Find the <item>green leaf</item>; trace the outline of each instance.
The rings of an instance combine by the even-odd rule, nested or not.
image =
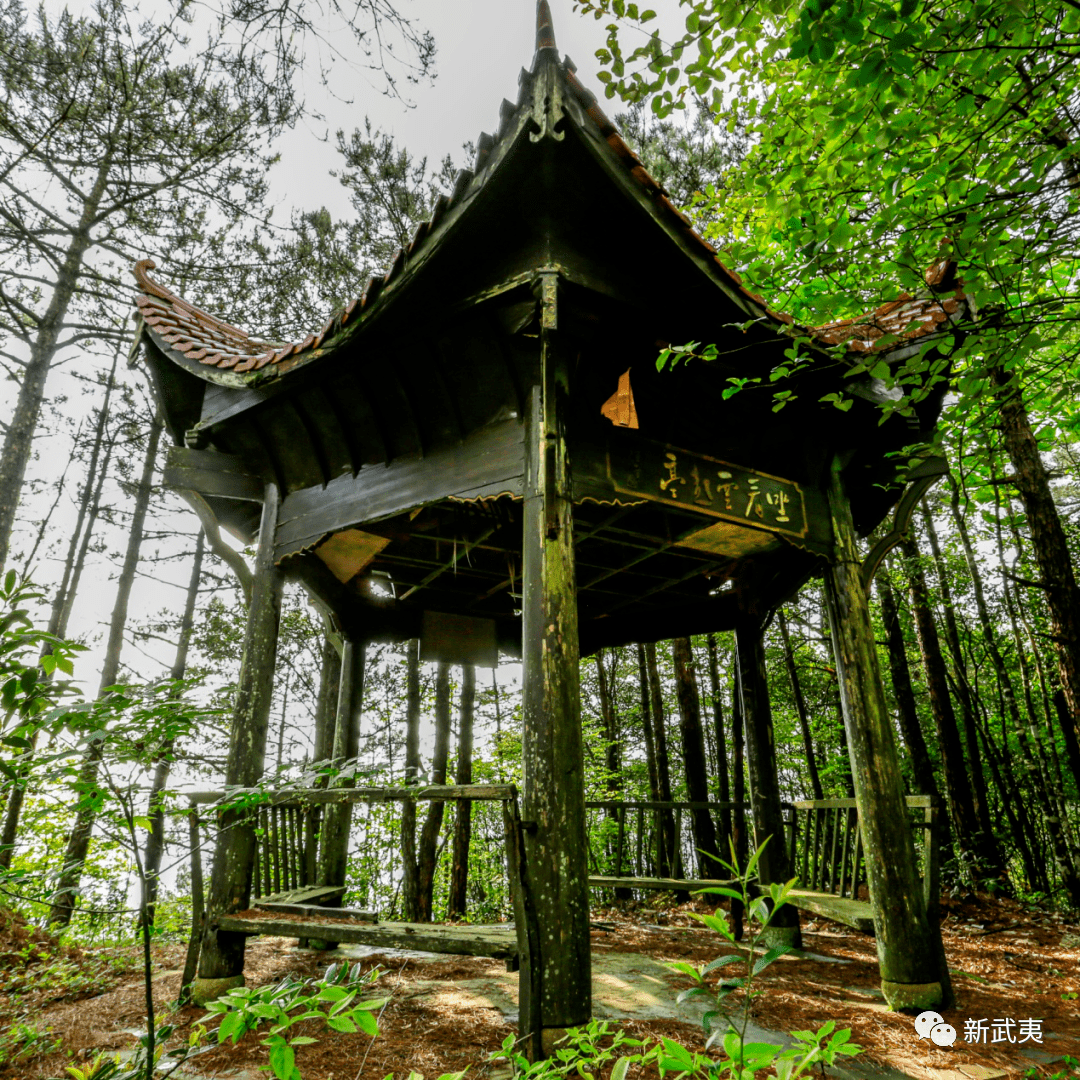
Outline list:
[[[350,1017],[346,1016],[327,1017],[326,1024],[333,1030],[345,1033],[355,1033],[357,1030],[357,1026]],[[368,1014],[360,1014],[361,1016]]]

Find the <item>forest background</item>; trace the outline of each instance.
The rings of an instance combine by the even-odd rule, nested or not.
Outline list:
[[[1,2],[0,357],[9,380],[0,409],[0,565],[15,571],[1,596],[4,819],[0,839],[6,902],[85,938],[130,930],[135,825],[143,863],[164,873],[157,918],[163,930],[186,926],[183,823],[162,814],[185,788],[220,785],[243,628],[245,557],[158,485],[163,450],[142,376],[128,368],[131,263],[152,255],[170,287],[213,313],[272,339],[299,340],[389,264],[472,151],[435,140],[436,153],[363,118],[376,98],[423,105],[436,60],[424,10],[362,2],[354,36],[338,33],[297,0],[270,18],[239,3],[217,12],[180,3],[148,12],[110,0],[77,13]],[[620,126],[652,172],[753,288],[806,324],[850,316],[921,285],[924,269],[948,253],[981,310],[980,334],[956,341],[945,366],[917,354],[900,370],[870,370],[895,392],[892,409],[914,408],[916,383],[949,380],[941,444],[953,473],[925,499],[909,537],[878,573],[871,602],[909,792],[941,795],[949,827],[944,878],[949,888],[999,890],[1061,906],[1080,906],[1080,594],[1077,590],[1076,73],[1080,10],[1075,4],[883,3],[669,4],[657,14],[613,0],[555,13],[560,45],[598,53]],[[746,784],[731,637],[607,651],[582,663],[589,798],[742,798]],[[369,651],[360,757],[334,766],[379,783],[449,775],[519,780],[520,717],[515,665],[480,674],[419,665],[414,648],[378,646]],[[768,665],[783,798],[848,796],[852,790],[835,673],[818,586],[812,581],[767,631]],[[428,820],[414,866],[402,866],[397,821],[358,814],[350,880],[356,904],[399,913],[491,919],[505,913],[496,822],[474,821],[468,895],[451,895],[452,830],[463,836],[464,820]],[[309,781],[318,763],[313,718],[333,698],[337,652],[301,589],[287,592],[266,783]],[[481,73],[453,83],[482,89],[481,130],[530,47],[532,3],[472,13],[451,49]],[[785,395],[783,371],[767,386],[734,381],[730,392]],[[692,867],[703,837],[686,833],[681,856]],[[418,874],[429,884],[423,904],[404,883]],[[607,858],[606,832],[596,821],[595,857]],[[303,140],[329,132],[321,159]],[[436,82],[445,109],[455,95]]]

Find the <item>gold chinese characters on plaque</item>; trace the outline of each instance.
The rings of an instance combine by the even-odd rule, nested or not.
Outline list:
[[[714,516],[745,526],[802,538],[808,533],[805,493],[795,482],[659,443],[647,443],[627,457],[607,455],[608,477],[617,491]]]

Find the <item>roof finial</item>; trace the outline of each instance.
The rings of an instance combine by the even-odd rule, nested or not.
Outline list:
[[[537,0],[536,52],[546,49],[556,49],[556,44],[553,22],[548,0]]]

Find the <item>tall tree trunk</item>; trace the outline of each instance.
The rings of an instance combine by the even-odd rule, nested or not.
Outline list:
[[[717,750],[717,776],[719,801],[730,802],[730,791],[726,736],[719,676],[718,649],[715,634],[709,634],[707,640],[710,685],[713,707],[713,717]],[[721,853],[724,858],[729,858],[732,835],[732,817],[730,808],[723,808],[721,812]]]
[[[639,643],[636,647],[637,652],[639,684],[640,712],[646,755],[646,760],[649,784],[650,799],[658,802],[660,798],[655,745],[654,725],[651,714],[651,702],[644,646]]]
[[[1004,873],[1004,858],[992,827],[988,802],[988,794],[979,745],[975,707],[967,673],[949,579],[929,506],[924,498],[921,505],[942,602],[946,642],[953,663],[956,693],[960,708],[969,772],[972,782],[973,801],[980,832],[980,849],[988,871],[999,877]]]
[[[645,657],[650,689],[651,712],[656,750],[657,781],[659,800],[663,802],[672,802],[672,794],[663,702],[656,655],[656,645],[651,643],[644,646]],[[660,847],[658,873],[662,877],[674,877],[679,861],[674,816],[670,810],[662,810],[660,816]]]
[[[151,826],[145,845],[143,864],[147,892],[145,909],[147,921],[152,925],[158,892],[159,876],[165,845],[165,807],[163,796],[168,780],[173,758],[174,740],[169,739],[161,747],[152,780],[148,803],[148,813]],[[177,646],[169,678],[176,681],[184,680],[200,580],[204,548],[204,536],[201,531],[197,537],[190,578],[177,639]]]
[[[791,686],[796,713],[799,722],[813,798],[821,800],[824,796],[816,761],[808,713],[800,682],[792,648],[785,614],[782,606],[777,612],[784,652],[785,664]]]
[[[745,715],[743,707],[743,693],[739,666],[736,660],[732,698],[732,800],[736,805],[733,811],[732,836],[736,869],[740,871],[747,866],[749,841],[745,814],[743,807],[746,801],[744,748],[745,744]],[[741,940],[743,933],[743,904],[734,898],[731,903],[732,924],[736,939]]]
[[[694,659],[689,638],[681,637],[673,640],[672,646],[680,714],[680,730],[688,795],[690,802],[707,802],[709,798],[704,737],[701,724],[700,701],[696,678]],[[698,868],[700,876],[708,878],[717,874],[719,853],[714,823],[707,807],[691,811],[695,848],[698,854]]]
[[[785,834],[775,751],[775,742],[766,671],[762,623],[756,618],[743,616],[736,625],[735,638],[743,712],[749,755],[749,772],[756,847],[758,852],[758,876],[761,884],[784,883],[793,876]],[[769,946],[786,945],[800,949],[802,942],[798,909],[791,904],[774,910],[763,939]]]
[[[1009,583],[1008,569],[1005,556],[1000,503],[995,486],[997,555],[1003,578],[1003,595],[1009,620],[1025,695],[1026,722],[1018,723],[1014,733],[1026,768],[1033,781],[1035,794],[1043,813],[1043,823],[1049,836],[1057,870],[1074,906],[1080,906],[1080,864],[1071,849],[1064,822],[1050,795],[1050,783],[1038,733],[1035,726],[1035,712],[1030,692],[1030,680],[1023,640],[1020,632],[1015,602]]]
[[[448,901],[448,918],[462,919],[466,916],[468,864],[471,835],[471,816],[472,805],[470,801],[460,799],[457,803],[452,846],[452,860]],[[460,702],[458,748],[455,781],[456,785],[467,785],[472,783],[473,732],[476,690],[475,666],[469,664],[463,666]]]
[[[437,847],[444,814],[444,802],[434,801],[429,803],[418,846],[418,921],[431,922],[433,914],[434,881],[437,865]],[[451,722],[451,699],[450,664],[441,661],[437,666],[435,713],[435,737],[431,778],[431,784],[442,785],[446,783]]]
[[[92,243],[91,233],[107,184],[112,158],[111,150],[101,162],[94,184],[83,205],[80,218],[59,268],[51,299],[38,325],[0,457],[0,571],[8,563],[10,542],[26,471],[32,452],[32,443],[44,399],[47,378],[55,357],[65,318],[78,289],[78,281],[84,258]]]
[[[420,694],[419,639],[412,639],[407,646],[407,686],[405,764],[404,781],[406,785],[418,783],[421,764],[419,750]],[[402,902],[403,918],[407,921],[419,921],[419,887],[416,851],[416,803],[408,801],[402,803],[401,822],[401,844],[403,869],[402,886]]]
[[[313,763],[317,768],[321,764],[325,767],[332,759],[336,719],[342,672],[342,658],[328,631],[323,635],[320,669],[320,679],[314,728]],[[324,773],[313,780],[313,786],[323,788],[328,785],[329,776]]]
[[[131,591],[137,570],[162,427],[156,416],[151,424],[142,472],[133,509],[124,561],[119,578],[99,687],[99,699],[117,682]],[[96,813],[93,808],[95,787],[103,754],[103,741],[96,741],[86,755],[78,781],[81,805],[67,843],[61,870],[51,902],[48,924],[63,927],[68,925],[73,911],[82,870],[88,851]]]
[[[620,742],[621,736],[608,673],[604,666],[604,650],[599,650],[595,655],[602,722],[604,728],[605,750],[605,784],[607,799],[613,802],[619,799],[621,788],[621,765]],[[618,844],[616,824],[620,816],[617,808],[611,806],[606,809],[606,818],[612,822],[612,835],[617,838],[613,841]],[[632,900],[632,891],[626,888],[616,888],[614,897],[618,900]],[[612,671],[616,665],[617,655],[613,650]],[[622,869],[620,864],[611,871],[618,875]]]
[[[904,637],[896,595],[893,590],[889,571],[884,565],[876,576],[882,617],[887,636],[887,652],[894,697],[897,707],[899,726],[909,753],[917,794],[939,795],[932,764],[918,714]]]
[[[978,821],[964,759],[961,739],[949,693],[948,680],[919,551],[914,538],[909,534],[901,543],[906,560],[912,606],[931,706],[941,751],[949,818],[954,840],[962,851],[979,864],[985,865],[981,850]]]
[[[1050,617],[1050,628],[1058,663],[1059,678],[1075,731],[1080,735],[1080,594],[1066,538],[1019,386],[1013,375],[1000,364],[990,367],[991,380],[998,389],[1000,427],[1005,449],[1014,469],[1013,482],[1024,506],[1028,531]]]
[[[116,365],[115,356],[95,431],[95,437],[86,479],[81,492],[75,526],[70,538],[60,585],[54,596],[48,626],[49,633],[61,638],[65,637],[73,600],[77,591],[95,523],[99,514],[102,489],[107,475],[113,443],[106,440],[106,421]],[[30,773],[30,765],[41,730],[35,730],[30,738],[30,744],[17,760],[17,778],[10,791],[0,828],[0,869],[9,870],[18,833],[19,823]],[[42,651],[42,656],[51,654],[52,648],[47,644]],[[104,447],[104,460],[100,459]]]

